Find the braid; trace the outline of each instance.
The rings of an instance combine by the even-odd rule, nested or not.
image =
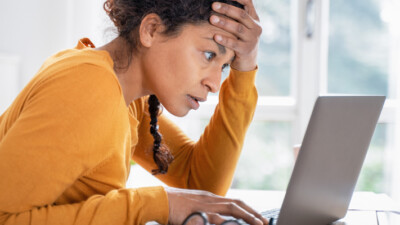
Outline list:
[[[154,138],[153,151],[153,158],[159,169],[152,170],[153,175],[161,174],[165,174],[168,170],[168,165],[173,161],[173,157],[169,150],[166,146],[161,144],[162,138],[161,134],[158,132],[158,128],[159,128],[157,124],[158,120],[157,118],[159,114],[160,103],[158,99],[155,95],[150,95],[148,100],[150,117],[151,118],[150,125],[150,132]]]

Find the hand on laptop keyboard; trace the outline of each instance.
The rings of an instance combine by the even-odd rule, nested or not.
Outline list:
[[[202,212],[195,212],[191,214],[190,214],[184,221],[182,225],[210,225],[210,224],[207,218],[208,218],[207,214],[206,214]],[[233,217],[231,217],[223,216],[224,219],[225,220],[218,224],[219,225],[248,225],[248,223],[247,223],[241,219],[236,219]],[[270,218],[270,222],[269,225],[276,225],[276,221],[274,222],[273,223],[273,218]]]
[[[277,223],[278,218],[280,210],[279,208],[275,208],[277,209],[272,209],[261,213],[264,218],[268,218],[269,220],[269,225],[276,225]]]
[[[183,224],[184,220],[188,218],[191,220],[186,222],[186,224],[197,224],[196,221],[200,224],[205,221],[210,224],[220,224],[224,223],[225,225],[234,224],[238,224],[233,221],[227,221],[220,215],[228,215],[236,218],[240,218],[247,223],[253,225],[268,225],[268,220],[259,213],[240,200],[236,200],[222,197],[205,191],[181,189],[166,187],[165,189],[168,195],[169,207],[169,224],[174,224],[179,225]],[[190,215],[194,214],[194,217],[190,219]],[[195,213],[198,211],[206,213]]]

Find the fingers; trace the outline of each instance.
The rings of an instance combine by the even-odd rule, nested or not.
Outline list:
[[[253,215],[255,217],[259,220],[264,224],[268,224],[268,219],[265,218],[258,212],[242,201],[243,200],[233,199],[222,198],[218,200],[218,202],[225,203],[227,203],[227,201],[234,204],[239,207],[239,208],[245,210],[242,212],[246,212],[249,213],[245,215],[251,215],[252,217],[251,217],[253,220]],[[237,217],[240,218],[244,218],[242,217]]]
[[[219,203],[210,205],[209,208],[214,209],[212,210],[216,212],[223,215],[227,215],[232,216],[236,218],[240,218],[242,219],[247,223],[253,225],[263,225],[264,223],[258,218],[256,216],[245,210],[234,202],[225,202],[223,203]],[[265,223],[268,224],[268,223],[269,222]]]
[[[234,34],[241,39],[245,40],[250,38],[254,36],[260,36],[262,29],[259,22],[250,17],[248,13],[244,10],[228,4],[216,2],[212,6],[215,11],[220,14],[220,16],[216,15],[212,15],[210,18],[210,22],[214,25],[227,31]]]
[[[251,17],[258,21],[259,21],[259,18],[257,14],[252,0],[234,0],[237,2],[243,5],[244,5],[245,11],[248,12]]]
[[[239,38],[243,40],[247,40],[251,37],[248,34],[251,30],[241,23],[236,22],[232,20],[222,16],[212,15],[210,18],[210,22],[214,25],[223,29],[233,34]]]
[[[235,52],[244,54],[245,53],[247,49],[243,42],[241,42],[236,39],[225,36],[218,34],[214,36],[214,38],[217,43],[227,47],[235,51]],[[237,53],[236,55],[238,55]]]
[[[212,8],[219,14],[215,14],[210,17],[210,23],[215,26],[232,34],[234,36],[218,34],[214,35],[214,40],[219,44],[231,49],[235,52],[235,59],[231,64],[231,68],[241,71],[246,71],[255,70],[257,63],[257,55],[259,38],[262,32],[262,28],[258,21],[258,17],[251,0],[235,0],[245,6],[245,10],[239,8],[228,4],[217,2],[213,3]]]
[[[253,24],[255,23],[251,20],[253,20],[248,13],[244,10],[234,6],[228,4],[217,2],[216,2],[212,5],[212,9],[216,12],[222,15],[224,15],[233,19],[241,23],[247,27],[248,28],[252,28]]]
[[[234,200],[234,202],[244,209],[251,213],[265,224],[268,224],[268,219],[264,218],[261,214],[249,206],[247,204],[240,200]]]
[[[219,196],[218,195],[216,199],[211,196],[209,195],[205,198],[205,202],[208,202],[209,204],[206,208],[214,208],[212,207],[217,206],[213,211],[226,215],[234,216],[234,217],[243,219],[250,224],[268,224],[268,220],[255,210],[242,201],[241,200],[224,198]],[[226,220],[217,214],[213,213],[207,213],[213,217],[214,224],[218,224],[222,220]]]
[[[207,215],[208,221],[212,224],[221,224],[227,219],[220,215],[231,216],[239,219],[243,219],[246,223],[253,225],[264,225],[268,224],[268,220],[264,218],[256,211],[242,201],[238,200],[225,198],[205,191],[176,189],[166,188],[168,195],[170,209],[169,222],[172,224],[182,224],[186,217],[187,221],[187,224],[197,224],[202,217],[203,213],[192,218],[189,215],[197,214],[194,212],[203,212]],[[191,218],[189,221],[187,218]]]

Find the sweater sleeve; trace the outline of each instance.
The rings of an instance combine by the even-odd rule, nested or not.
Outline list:
[[[127,115],[126,106],[116,79],[104,70],[93,65],[84,65],[75,67],[68,71],[59,73],[44,79],[36,79],[33,86],[25,100],[17,118],[0,140],[0,224],[143,224],[149,220],[156,220],[166,224],[168,213],[167,197],[163,187],[136,189],[124,189],[114,190],[102,195],[94,195],[81,202],[77,202],[73,204],[54,204],[59,196],[80,177],[93,171],[107,161],[113,159],[113,152],[118,151],[119,145],[125,145],[124,141],[117,138],[127,138],[118,132],[118,126],[128,126],[122,123],[119,115]]]
[[[190,140],[180,129],[164,116],[160,116],[159,125],[164,142],[170,149],[175,158],[166,175],[157,175],[158,178],[167,184],[175,187],[206,190],[221,195],[225,195],[231,184],[236,166],[242,149],[246,132],[254,114],[257,101],[257,93],[254,83],[256,71],[243,72],[231,70],[231,74],[223,83],[220,91],[219,102],[211,119],[203,134],[197,142]],[[152,138],[148,131],[149,117],[144,115],[139,130],[139,142],[134,154],[134,160],[149,171],[157,167],[153,161],[151,152]]]
[[[125,224],[144,224],[148,221],[156,221],[162,224],[167,224],[168,218],[168,205],[165,206],[161,203],[169,201],[163,187],[146,187],[148,188],[126,189],[122,189],[110,191],[105,195],[95,195],[83,202],[73,204],[55,205],[50,204],[32,207],[27,210],[15,212],[8,212],[2,209],[0,212],[0,224],[14,225],[45,224],[51,225],[55,224],[72,225],[86,225],[90,224],[103,225],[116,224],[114,225]],[[167,215],[162,217],[156,215]]]

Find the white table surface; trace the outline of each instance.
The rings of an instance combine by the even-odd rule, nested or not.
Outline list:
[[[385,194],[378,194],[370,192],[355,192],[350,203],[348,212],[344,218],[332,224],[333,225],[400,225],[400,214],[392,213],[390,211],[400,212],[400,204],[396,203]],[[260,212],[280,207],[283,201],[285,192],[281,191],[246,190],[245,190],[233,189],[228,191],[226,198],[242,199],[247,204]],[[149,222],[145,225],[156,225],[159,223],[153,222]]]
[[[380,213],[376,211],[400,211],[400,205],[395,202],[385,194],[377,194],[370,192],[355,192],[349,206],[349,210],[346,217],[334,223],[334,225],[400,225],[400,216],[393,213]],[[283,201],[285,192],[283,191],[272,191],[250,190],[246,190],[230,189],[226,197],[244,200],[249,205],[260,212],[280,207]]]

